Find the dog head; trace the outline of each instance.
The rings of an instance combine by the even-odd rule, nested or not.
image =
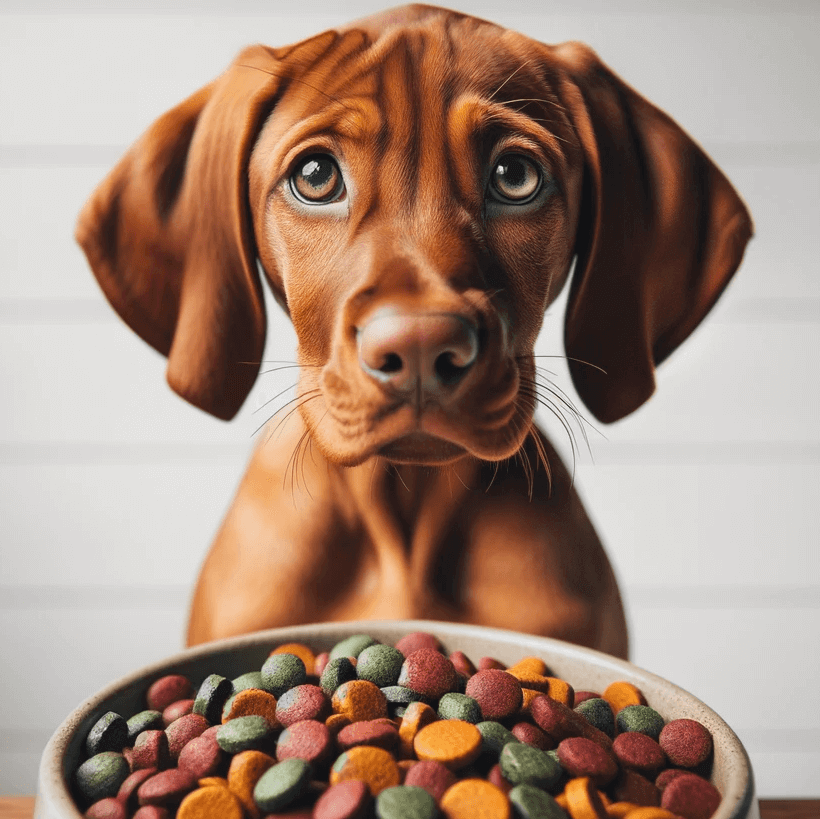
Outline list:
[[[168,358],[168,382],[185,399],[223,419],[235,415],[256,378],[264,344],[265,318],[258,264],[295,325],[299,346],[301,412],[316,443],[333,462],[352,465],[378,453],[398,461],[443,462],[468,453],[490,461],[510,457],[528,435],[536,400],[533,349],[546,309],[566,284],[574,260],[565,324],[565,346],[575,387],[599,420],[614,421],[639,407],[654,391],[654,368],[696,327],[733,276],[752,231],[750,217],[731,185],[705,154],[674,122],[613,75],[588,47],[575,43],[550,47],[482,20],[427,6],[409,5],[284,48],[251,47],[240,54],[225,74],[161,117],[115,167],[83,210],[76,234],[108,299],[131,327]]]

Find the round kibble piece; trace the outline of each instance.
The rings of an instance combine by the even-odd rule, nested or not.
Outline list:
[[[455,651],[450,654],[449,658],[457,672],[464,675],[468,678],[476,673],[477,669],[468,656],[463,651]]]
[[[435,760],[454,770],[460,769],[476,760],[481,752],[483,741],[481,732],[471,723],[453,719],[454,720],[438,720],[422,728],[415,737],[413,747],[419,760]]]
[[[328,788],[318,799],[313,810],[313,819],[363,819],[367,814],[373,799],[365,782],[360,780],[346,780],[338,783]]]
[[[210,674],[202,683],[196,695],[192,713],[204,716],[212,725],[220,722],[224,703],[233,692],[232,683],[227,679],[217,674]]]
[[[280,645],[272,652],[272,655],[286,653],[294,655],[300,658],[303,662],[305,666],[306,672],[309,675],[316,673],[315,666],[316,655],[310,647],[302,643],[293,642]]]
[[[176,819],[243,819],[243,810],[236,796],[227,787],[212,786],[210,787],[201,787],[185,796],[176,814]]]
[[[384,749],[370,746],[357,746],[341,754],[334,763],[330,772],[330,784],[334,785],[340,782],[353,779],[365,781],[372,795],[376,796],[385,789],[400,784],[401,775],[397,763],[390,753]]]
[[[290,758],[276,764],[263,773],[254,787],[253,796],[256,806],[264,813],[270,813],[286,807],[298,798],[307,788],[311,775],[311,767],[309,763],[297,758]],[[282,654],[277,656],[295,656]]]
[[[120,787],[116,795],[117,799],[125,804],[129,813],[134,811],[138,808],[137,791],[140,785],[149,778],[154,775],[158,771],[150,769],[146,769],[133,772],[127,777]]]
[[[406,657],[418,650],[423,648],[441,652],[442,647],[440,641],[432,634],[425,632],[411,632],[396,642],[395,647]]]
[[[422,648],[407,656],[402,666],[398,680],[398,685],[409,688],[416,692],[432,698],[437,699],[446,693],[454,690],[457,684],[457,675],[452,663],[449,659],[439,652],[430,648]]]
[[[624,767],[634,770],[651,777],[667,765],[667,757],[659,744],[648,735],[638,732],[626,732],[617,736],[613,743],[613,752],[618,760]]]
[[[666,785],[667,785],[676,778],[688,772],[684,769],[676,768],[667,768],[658,774],[654,781],[655,786],[662,792]]]
[[[171,819],[171,815],[170,811],[163,807],[157,806],[143,806],[138,808],[131,818],[132,819]]]
[[[403,654],[392,646],[381,644],[376,644],[364,648],[358,656],[356,667],[356,674],[359,679],[368,680],[381,688],[396,685],[405,659]]]
[[[610,704],[602,698],[598,697],[591,697],[584,700],[579,704],[574,707],[575,712],[586,718],[589,723],[606,734],[613,739],[615,735],[615,718]]]
[[[669,721],[662,729],[658,739],[660,745],[673,765],[688,768],[692,768],[704,762],[712,752],[713,744],[711,734],[705,727],[695,720],[683,718]]]
[[[617,715],[622,708],[631,705],[647,705],[646,701],[641,691],[634,685],[625,681],[617,681],[610,684],[604,691],[601,696],[609,703],[613,711]]]
[[[585,777],[579,777],[568,780],[564,792],[569,813],[573,819],[607,819],[607,811],[597,790],[589,779]]]
[[[364,680],[355,680],[342,684],[333,694],[331,703],[334,713],[342,714],[352,722],[381,718],[388,716],[387,700],[379,688],[371,682]]]
[[[158,773],[148,779],[138,788],[137,797],[140,805],[155,805],[165,807],[171,807],[179,804],[186,794],[195,787],[196,782],[187,772],[172,768]]]
[[[320,678],[320,686],[328,695],[332,695],[338,687],[343,684],[357,679],[357,674],[356,667],[348,657],[338,657],[329,661],[325,667]]]
[[[414,740],[420,730],[438,719],[436,713],[427,703],[415,702],[408,705],[399,727],[400,751],[404,757],[412,757],[414,753]]]
[[[343,751],[359,745],[369,745],[383,748],[391,752],[398,745],[399,735],[397,727],[389,720],[380,719],[376,720],[359,721],[342,728],[336,736],[337,745]]]
[[[466,695],[453,692],[450,692],[443,695],[440,699],[438,705],[438,714],[441,719],[457,719],[476,724],[482,721],[482,714],[480,706],[476,700]]]
[[[520,682],[508,672],[495,669],[489,669],[476,672],[467,683],[465,694],[478,702],[485,720],[497,720],[506,718],[516,713],[521,707],[523,700],[522,687]]]
[[[176,761],[184,746],[191,740],[200,735],[211,726],[204,716],[192,713],[181,717],[169,725],[165,730],[168,739],[169,751],[172,759]]]
[[[376,800],[376,819],[435,819],[439,814],[438,807],[434,798],[425,790],[418,787],[403,785],[399,785],[381,791]]]
[[[223,753],[216,739],[213,735],[206,737],[201,735],[187,743],[179,754],[177,766],[180,770],[188,772],[193,778],[198,780],[207,777],[214,776],[220,768],[223,758]]]
[[[132,770],[157,768],[155,769],[164,769],[170,767],[172,763],[167,734],[162,730],[148,730],[141,733],[137,738],[132,750],[129,763]]]
[[[110,797],[98,801],[91,805],[83,815],[85,819],[128,819],[128,813],[124,803],[116,798]]]
[[[550,750],[556,747],[556,744],[550,735],[531,723],[527,722],[520,722],[515,724],[511,730],[514,737],[519,741],[540,749],[544,751]]]
[[[526,784],[518,784],[508,792],[508,797],[513,807],[516,819],[567,819],[567,814],[557,803],[554,798],[539,788]]]
[[[721,801],[721,795],[711,783],[699,776],[688,772],[684,775],[677,777],[666,785],[661,795],[661,807],[687,819],[708,819],[714,813]]]
[[[623,768],[617,780],[611,788],[612,794],[617,801],[631,802],[644,806],[657,806],[660,802],[660,791],[649,779],[635,771]]]
[[[321,687],[310,684],[301,684],[290,689],[280,696],[277,702],[275,714],[277,720],[282,726],[286,727],[296,722],[308,719],[323,721],[332,713],[331,702],[328,696]]]
[[[425,789],[437,802],[441,800],[444,793],[457,781],[456,776],[449,768],[440,762],[433,760],[422,760],[412,764],[405,776],[404,784]]]
[[[170,705],[175,702],[193,698],[195,690],[189,679],[182,675],[166,675],[155,681],[148,690],[146,697],[148,708],[154,710],[162,712]]]
[[[305,683],[307,676],[304,662],[296,655],[284,653],[271,655],[265,662],[261,670],[264,689],[278,699],[289,689]]]
[[[232,680],[232,689],[234,694],[247,689],[263,689],[263,681],[261,671],[249,671],[237,677]]]
[[[344,639],[333,646],[329,653],[330,660],[342,657],[348,657],[357,658],[362,651],[369,646],[376,644],[378,642],[368,634],[355,634]]]
[[[557,752],[559,764],[570,776],[579,777],[589,777],[594,785],[599,789],[604,787],[613,780],[618,772],[618,766],[615,757],[596,743],[583,737],[570,737],[562,741],[557,748]]]
[[[440,806],[447,819],[510,819],[511,813],[510,803],[505,793],[495,785],[483,779],[469,778],[455,783],[444,795],[441,800]]]
[[[128,742],[128,726],[126,720],[116,712],[110,711],[101,716],[92,727],[87,736],[85,746],[87,755],[91,757],[105,751],[121,752]]]
[[[134,715],[127,720],[127,744],[133,746],[136,739],[141,732],[147,730],[160,730],[166,727],[163,721],[162,712],[148,709],[140,712]]]
[[[276,756],[279,761],[291,758],[300,758],[318,767],[329,758],[332,750],[332,733],[325,724],[312,720],[307,720],[295,723],[284,730],[279,736],[276,748]]]
[[[258,811],[253,796],[255,785],[263,774],[277,762],[274,758],[262,752],[250,750],[242,752],[236,755],[231,759],[227,775],[227,783],[230,790],[235,794],[250,817],[258,816]]]
[[[528,784],[548,791],[554,788],[561,779],[563,772],[561,766],[550,756],[546,752],[525,744],[516,742],[505,745],[501,752],[499,759],[502,774],[507,781],[514,785],[521,784]]]
[[[181,717],[193,713],[194,699],[177,700],[167,707],[162,713],[163,724],[166,727]]]
[[[657,740],[664,725],[663,717],[654,709],[645,705],[631,705],[625,707],[618,712],[616,719],[617,728],[619,732],[636,731],[647,735]]]
[[[499,722],[492,720],[487,720],[478,723],[476,726],[482,736],[482,751],[487,754],[497,756],[500,754],[503,748],[507,743],[520,741],[512,732]]]
[[[384,687],[380,689],[387,700],[389,710],[397,706],[406,706],[413,702],[426,702],[430,704],[431,700],[423,695],[408,688],[396,685]]]
[[[80,796],[90,804],[104,798],[116,796],[121,786],[131,772],[128,763],[122,754],[111,751],[104,751],[88,759],[80,765],[75,774],[75,782]]]
[[[277,700],[273,695],[266,691],[256,688],[250,688],[239,691],[227,700],[223,710],[222,723],[238,717],[256,715],[264,717],[274,730],[282,726],[277,717]]]

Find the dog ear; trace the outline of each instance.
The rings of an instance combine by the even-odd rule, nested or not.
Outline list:
[[[243,51],[225,74],[159,118],[135,144],[94,193],[80,215],[75,234],[108,300],[135,332],[168,358],[167,379],[172,388],[191,403],[227,421],[238,411],[257,377],[264,344],[266,322],[247,194],[247,168],[252,146],[277,92],[277,60],[273,51],[257,45]]]
[[[678,125],[616,77],[587,46],[569,42],[551,50],[572,80],[562,92],[585,156],[584,185],[576,244],[576,264],[570,291],[565,322],[565,346],[575,387],[586,405],[600,421],[612,422],[637,409],[655,391],[654,370],[694,329],[716,301],[740,263],[752,230],[751,216],[726,177]]]

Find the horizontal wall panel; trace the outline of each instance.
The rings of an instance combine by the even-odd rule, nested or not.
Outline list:
[[[26,65],[25,81],[5,82],[0,89],[0,109],[10,113],[0,124],[0,142],[16,144],[54,142],[54,122],[59,122],[60,143],[129,144],[155,117],[218,75],[243,46],[256,42],[282,46],[357,17],[327,3],[303,15],[31,15],[4,15],[0,45],[0,76],[19,78],[19,65]],[[637,21],[632,15],[523,14],[511,6],[488,14],[496,21],[550,43],[576,38],[590,43],[616,72],[651,100],[666,110],[700,141],[731,141],[816,140],[820,134],[820,109],[813,91],[819,65],[817,15],[739,14],[646,14]],[[460,8],[469,12],[473,6],[466,1]]]

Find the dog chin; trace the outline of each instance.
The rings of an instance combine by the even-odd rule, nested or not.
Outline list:
[[[393,463],[423,465],[445,465],[459,460],[468,454],[464,448],[452,442],[424,432],[414,432],[402,436],[391,441],[384,445],[378,450],[377,455],[384,458]]]

